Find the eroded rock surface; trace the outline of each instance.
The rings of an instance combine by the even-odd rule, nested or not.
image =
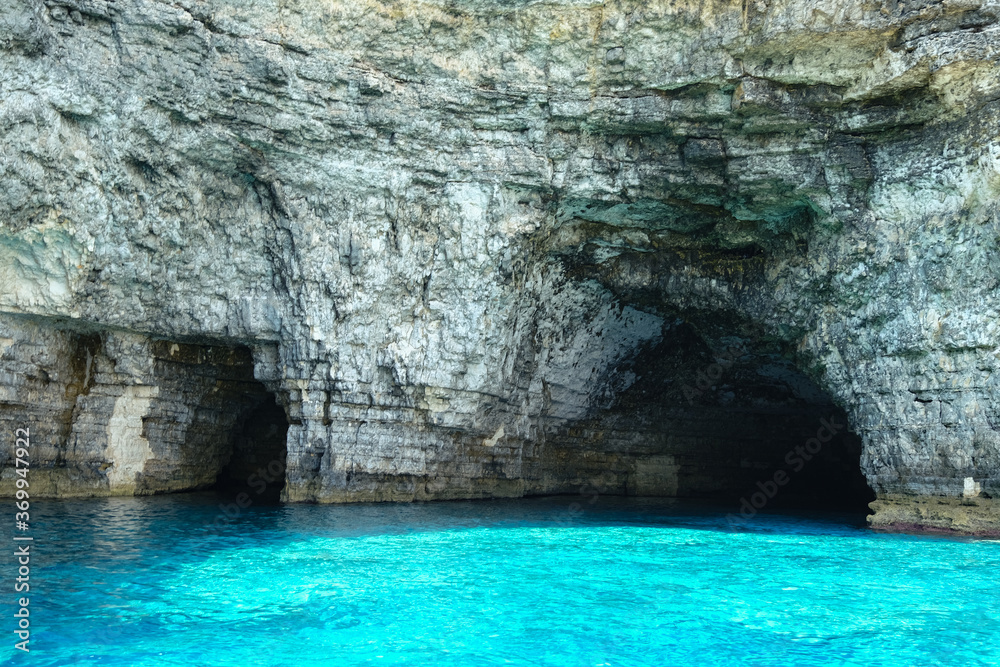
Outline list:
[[[695,495],[751,492],[832,417],[850,425],[801,471],[858,466],[880,499],[876,525],[920,525],[918,501],[958,498],[988,514],[1000,489],[997,383],[1000,155],[1000,6],[983,2],[445,2],[14,0],[0,9],[0,184],[0,319],[5,422],[37,422],[53,493],[150,492],[207,485],[230,450],[211,444],[170,450],[186,436],[141,426],[156,410],[200,410],[206,374],[178,374],[174,386],[142,364],[156,364],[158,345],[253,351],[254,372],[287,411],[287,500],[320,501],[469,497],[579,491]],[[97,375],[103,394],[81,388],[80,349],[127,366]],[[970,529],[946,516],[938,528]]]

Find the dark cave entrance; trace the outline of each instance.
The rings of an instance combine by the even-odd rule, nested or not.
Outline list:
[[[742,509],[744,516],[770,510],[816,509],[868,513],[868,503],[876,499],[861,469],[862,442],[850,429],[847,415],[822,388],[797,366],[796,356],[781,341],[765,337],[733,336],[725,332],[750,330],[722,320],[701,328],[679,319],[669,327],[663,341],[637,359],[638,379],[619,405],[662,433],[658,443],[660,451],[673,451],[677,496],[718,500]]]
[[[725,511],[750,515],[773,510],[832,510],[864,515],[875,497],[861,470],[862,442],[850,429],[846,414],[825,391],[797,367],[794,355],[780,341],[729,335],[709,335],[680,318],[666,328],[664,339],[615,371],[636,378],[598,418],[560,430],[550,442],[554,446],[551,464],[562,479],[573,480],[558,491],[573,494],[573,485],[595,480],[591,487],[610,494],[688,498],[721,503]],[[716,322],[725,333],[740,329],[723,322]]]
[[[586,396],[587,418],[557,424],[546,432],[548,449],[538,475],[542,488],[570,494],[587,485],[610,494],[718,500],[737,511],[746,501],[753,510],[823,508],[867,514],[874,495],[861,471],[862,444],[837,401],[818,384],[824,372],[800,345],[809,326],[804,311],[786,314],[774,290],[784,290],[800,278],[778,283],[775,276],[795,275],[809,260],[809,244],[822,211],[799,184],[755,176],[729,181],[724,142],[689,138],[680,151],[693,169],[646,200],[625,189],[620,197],[603,194],[561,202],[557,215],[560,225],[545,246],[572,280],[604,287],[617,305],[662,319],[661,338],[629,359],[620,359],[622,341],[650,340],[648,331],[634,338],[617,333],[592,342],[612,367],[594,366],[588,387],[560,387],[549,395]],[[611,324],[623,330],[631,321],[618,316]],[[709,162],[723,169],[707,179]],[[604,330],[596,319],[586,332]]]
[[[150,486],[159,492],[179,490],[212,489],[235,496],[246,493],[250,503],[279,501],[285,480],[287,417],[275,394],[254,376],[254,355],[247,346],[156,341],[153,346],[158,387],[157,400],[151,413],[144,421],[144,432],[153,447],[163,451],[166,464],[144,470]]]
[[[284,410],[278,403],[276,397],[257,381],[256,391],[244,393],[244,402],[231,431],[231,453],[228,461],[219,472],[215,487],[218,491],[238,497],[245,493],[251,503],[274,503],[279,501],[285,482],[285,471],[287,455],[286,442],[288,423]]]

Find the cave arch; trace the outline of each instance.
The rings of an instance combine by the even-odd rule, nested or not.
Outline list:
[[[576,493],[579,487],[616,495],[681,497],[721,501],[739,508],[745,501],[755,509],[828,509],[864,513],[875,496],[861,470],[862,440],[850,429],[847,415],[830,396],[796,365],[795,357],[780,340],[757,339],[736,335],[707,337],[689,322],[679,318],[665,327],[663,338],[614,371],[634,374],[636,380],[595,417],[550,429],[544,466],[550,469],[547,477],[563,479],[555,493]]]
[[[236,493],[247,490],[255,500],[277,501],[285,482],[287,416],[277,396],[255,377],[253,351],[247,346],[215,342],[201,343],[155,340],[142,347],[150,353],[152,373],[145,380],[149,397],[142,423],[141,436],[148,444],[151,455],[136,476],[136,493],[143,494],[213,489]],[[106,339],[99,350],[99,355],[110,354]],[[122,366],[124,359],[120,354],[108,360]]]

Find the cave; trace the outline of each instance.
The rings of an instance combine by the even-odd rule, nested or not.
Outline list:
[[[188,403],[194,403],[194,418],[186,431],[181,460],[198,459],[204,464],[208,482],[200,485],[230,495],[247,493],[253,502],[277,502],[285,483],[287,420],[285,411],[274,393],[254,377],[254,357],[247,346],[205,345],[182,345],[176,343],[161,347],[167,354],[156,354],[161,386],[174,383],[196,389],[187,391]]]
[[[135,483],[134,493],[144,494],[213,489],[227,493],[247,492],[253,501],[277,501],[284,486],[288,419],[275,394],[254,376],[254,354],[248,346],[211,342],[178,342],[105,332],[87,339],[91,344],[85,349],[77,346],[82,363],[94,365],[93,372],[83,371],[89,379],[76,399],[75,422],[113,431],[111,456],[105,471],[111,486]],[[128,383],[124,403],[113,383]],[[138,443],[140,453],[144,440],[149,452],[137,459],[132,453]],[[80,432],[78,438],[97,439],[96,433]]]
[[[862,438],[852,430],[843,405],[825,388],[825,362],[806,343],[810,324],[798,313],[783,320],[771,304],[770,268],[776,260],[802,266],[815,238],[818,210],[780,178],[753,184],[753,210],[743,210],[745,202],[700,170],[688,182],[685,197],[658,204],[636,201],[624,206],[583,199],[561,206],[558,230],[544,246],[578,291],[607,294],[608,306],[580,313],[576,337],[567,349],[589,349],[561,367],[596,358],[585,399],[563,387],[548,392],[589,408],[584,418],[550,427],[542,477],[563,479],[559,492],[572,493],[575,484],[618,495],[675,497],[717,501],[750,514],[766,509],[830,509],[866,514],[875,495],[862,471]],[[566,370],[566,386],[582,377]],[[699,139],[684,150],[710,145]],[[723,206],[703,205],[714,198]]]
[[[779,339],[746,335],[748,328],[728,328],[725,318],[715,317],[696,324],[677,317],[665,327],[663,338],[616,368],[609,385],[630,377],[630,386],[615,395],[598,416],[551,432],[549,465],[565,482],[559,492],[575,494],[574,485],[612,495],[676,497],[718,502],[730,512],[741,508],[745,517],[772,510],[828,510],[865,514],[875,497],[861,469],[862,441],[850,428],[846,412],[797,365],[800,361]]]
[[[231,437],[231,454],[228,462],[219,472],[214,489],[228,494],[246,493],[254,502],[274,503],[279,501],[285,482],[287,420],[284,410],[273,395],[257,382],[260,391],[246,395],[246,402],[233,427]]]

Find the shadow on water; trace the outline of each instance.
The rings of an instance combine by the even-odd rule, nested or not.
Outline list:
[[[866,524],[864,514],[815,509],[796,511],[760,511],[753,520],[734,522],[734,506],[730,503],[682,499],[568,495],[510,499],[331,505],[284,504],[256,499],[246,507],[237,505],[237,493],[210,491],[149,497],[37,501],[33,506],[33,529],[50,565],[79,560],[80,554],[104,554],[113,562],[155,557],[158,550],[175,550],[178,544],[185,544],[184,558],[196,559],[217,551],[256,542],[281,542],[306,539],[312,536],[346,537],[505,526],[556,527],[626,525],[694,528],[709,530],[738,530],[855,532]]]

